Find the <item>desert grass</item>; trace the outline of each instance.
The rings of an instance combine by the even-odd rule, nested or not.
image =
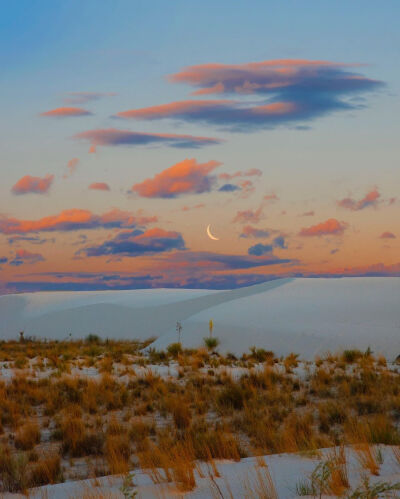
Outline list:
[[[217,459],[238,460],[245,456],[288,452],[313,453],[324,447],[342,449],[345,444],[354,446],[362,468],[373,474],[379,473],[378,444],[399,446],[400,400],[399,374],[393,366],[368,352],[348,351],[338,354],[328,354],[312,363],[303,363],[294,353],[280,360],[270,351],[254,348],[240,358],[230,354],[224,356],[204,348],[189,350],[173,345],[167,351],[141,350],[145,343],[124,341],[104,341],[94,335],[85,340],[61,342],[43,342],[26,339],[22,342],[0,342],[0,363],[14,370],[11,379],[0,378],[0,486],[5,491],[25,490],[33,483],[56,483],[64,478],[98,476],[109,473],[123,474],[137,466],[147,469],[156,483],[169,482],[180,491],[193,490],[199,470],[197,462],[206,462],[213,477],[219,477]],[[330,459],[328,489],[339,494],[347,485],[345,456],[337,454]],[[170,369],[168,375],[160,374],[159,367]]]

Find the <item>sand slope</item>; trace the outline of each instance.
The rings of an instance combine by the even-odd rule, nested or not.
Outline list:
[[[0,339],[16,338],[20,330],[24,330],[26,335],[59,339],[67,338],[70,332],[75,339],[93,332],[103,337],[142,339],[158,336],[153,346],[161,350],[177,340],[175,325],[179,319],[183,324],[182,339],[184,347],[196,347],[203,344],[203,338],[208,335],[208,323],[211,318],[214,322],[214,334],[220,341],[220,351],[241,354],[253,345],[272,350],[280,356],[294,351],[306,359],[312,359],[316,353],[343,348],[366,348],[370,346],[375,353],[382,353],[389,358],[395,358],[400,352],[400,278],[362,278],[317,279],[311,278],[281,279],[231,291],[168,289],[127,291],[34,293],[0,296]]]

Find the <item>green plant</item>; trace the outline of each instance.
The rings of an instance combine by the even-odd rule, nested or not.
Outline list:
[[[181,343],[171,343],[167,348],[168,353],[173,357],[177,357],[181,352],[182,354],[182,348]]]
[[[204,343],[208,350],[212,350],[216,348],[219,344],[219,342],[218,338],[210,337],[205,337],[204,339]]]

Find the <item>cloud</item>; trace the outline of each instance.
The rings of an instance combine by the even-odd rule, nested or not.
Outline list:
[[[90,144],[90,152],[95,152],[97,146],[128,146],[158,144],[163,144],[179,148],[196,148],[208,145],[220,144],[222,141],[216,138],[187,135],[154,133],[134,132],[127,130],[123,130],[112,128],[108,129],[99,129],[87,131],[76,134],[73,138],[79,140],[87,140]]]
[[[273,250],[273,245],[267,244],[267,245],[260,243],[257,244],[253,246],[251,246],[248,250],[248,254],[250,255],[261,256],[267,254],[272,254]]]
[[[104,97],[116,96],[116,93],[108,92],[68,92],[66,97],[63,99],[66,104],[84,104],[93,101],[99,100]]]
[[[262,206],[261,206],[256,210],[251,210],[251,209],[240,211],[237,212],[233,220],[234,223],[258,223],[261,219],[263,217]]]
[[[301,216],[305,217],[308,216],[306,217],[310,216],[314,216],[315,214],[316,213],[312,210],[310,211],[308,211],[301,214]]]
[[[238,186],[233,184],[228,183],[230,184],[225,184],[218,189],[219,192],[234,192],[239,190],[240,192],[241,188],[241,187]]]
[[[140,212],[136,215],[116,209],[114,209],[102,215],[95,215],[90,210],[74,209],[61,211],[59,214],[45,217],[37,220],[20,220],[12,217],[0,216],[0,233],[7,234],[21,234],[37,232],[72,231],[76,230],[105,228],[109,229],[116,228],[132,228],[149,224],[157,221],[157,217],[154,216],[150,217],[142,215]]]
[[[263,197],[263,200],[268,202],[273,203],[279,200],[279,198],[276,193],[270,193],[272,194],[268,194]]]
[[[185,243],[180,233],[172,231],[168,231],[158,228],[154,228],[146,231],[137,230],[130,232],[125,232],[119,233],[116,237],[97,246],[87,247],[82,249],[77,252],[78,257],[83,254],[89,257],[108,255],[106,256],[135,257],[150,254],[168,252],[174,250],[185,250]]]
[[[30,175],[26,175],[17,181],[17,182],[11,189],[13,194],[19,195],[31,193],[44,194],[48,192],[52,184],[54,179],[54,175],[49,175],[49,174],[42,178],[40,177],[34,177]]]
[[[191,268],[195,265],[197,271],[207,269],[207,271],[216,270],[237,270],[255,267],[290,263],[291,259],[281,259],[273,255],[264,256],[248,255],[234,255],[197,251],[199,252],[189,251],[173,253],[168,259],[168,266],[174,269],[174,264],[185,264]]]
[[[185,211],[184,212],[196,209],[204,208],[205,206],[205,204],[204,203],[200,203],[192,206],[188,206],[184,205],[181,209],[181,211]]]
[[[274,248],[287,249],[285,242],[285,238],[282,236],[276,236],[270,244],[265,244],[259,243],[250,247],[248,250],[248,254],[251,255],[261,256],[267,254],[272,254]]]
[[[238,171],[231,174],[227,173],[222,173],[218,175],[218,178],[225,181],[228,181],[238,177],[244,177],[259,176],[263,175],[261,170],[256,168],[253,168],[245,171]]]
[[[380,235],[381,240],[382,239],[394,239],[397,237],[392,232],[386,231]]]
[[[12,245],[14,244],[18,245],[22,242],[27,242],[31,244],[40,245],[44,244],[48,242],[53,243],[55,243],[56,239],[54,238],[42,238],[34,236],[28,236],[16,235],[18,236],[9,237],[7,240],[8,244]]]
[[[356,98],[367,92],[373,91],[382,87],[382,82],[370,79],[356,71],[361,65],[336,63],[325,61],[295,60],[268,60],[259,62],[239,64],[204,64],[187,67],[177,73],[170,76],[169,80],[174,83],[184,83],[197,88],[193,95],[234,95],[239,98],[245,95],[252,95],[260,100],[253,102],[227,99],[187,100],[120,112],[116,116],[123,118],[154,120],[164,118],[172,118],[189,122],[199,122],[223,126],[236,130],[248,131],[253,129],[268,128],[300,122],[306,122],[327,114],[338,111],[357,109],[361,107]]]
[[[95,182],[89,185],[89,189],[94,190],[106,191],[110,191],[110,188],[108,184],[103,182]]]
[[[287,249],[285,237],[283,236],[278,236],[274,238],[273,243],[274,247],[277,247],[283,249]]]
[[[9,265],[18,266],[25,264],[34,264],[36,263],[45,261],[44,257],[41,254],[37,253],[33,253],[23,249],[20,249],[16,251],[16,253],[14,259],[9,262],[11,264]]]
[[[299,234],[301,236],[312,236],[333,235],[335,236],[342,235],[348,225],[343,222],[340,222],[336,219],[332,218],[321,223],[302,229]]]
[[[239,237],[242,238],[266,238],[270,236],[270,231],[268,230],[258,229],[250,225],[247,225],[243,227],[242,232]]]
[[[363,198],[358,201],[352,198],[348,197],[341,200],[337,202],[338,206],[353,211],[358,211],[368,207],[372,207],[376,208],[380,201],[380,194],[376,188],[368,192]]]
[[[92,115],[90,111],[77,107],[60,107],[58,108],[41,113],[40,115],[46,117],[56,117],[60,118],[65,117],[78,117]]]
[[[152,198],[174,198],[184,194],[198,194],[210,191],[213,185],[215,177],[208,175],[223,163],[213,160],[206,163],[199,163],[193,158],[191,159],[186,159],[170,167],[155,175],[153,178],[145,180],[132,186],[132,191],[143,197]]]
[[[120,118],[130,118],[146,120],[152,120],[166,118],[172,118],[187,122],[200,122],[205,124],[209,124],[225,126],[233,130],[241,130],[245,127],[258,128],[272,127],[290,120],[296,119],[295,117],[300,111],[297,104],[293,102],[274,102],[251,105],[237,101],[227,100],[191,101],[176,102],[145,108],[120,112],[116,116]]]
[[[73,174],[76,170],[79,160],[78,158],[73,158],[67,162],[67,171],[63,176],[64,179],[68,178],[73,175]]]

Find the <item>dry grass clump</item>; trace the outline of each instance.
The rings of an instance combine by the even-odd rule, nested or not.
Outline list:
[[[87,429],[82,418],[75,415],[66,415],[60,421],[58,430],[53,435],[53,439],[61,439],[62,443],[62,453],[74,457],[81,457],[89,455],[101,455],[103,450],[104,438],[101,432],[94,430]]]
[[[34,446],[40,442],[41,436],[39,425],[35,423],[27,423],[18,429],[15,436],[15,445],[16,449],[23,450],[31,450]]]
[[[376,451],[376,444],[400,445],[400,391],[399,374],[382,359],[375,359],[371,352],[346,351],[338,355],[327,354],[312,364],[301,363],[295,353],[279,360],[268,350],[253,348],[239,359],[232,355],[224,355],[204,349],[186,350],[173,346],[166,352],[150,350],[147,354],[140,351],[141,343],[108,341],[92,335],[84,341],[42,342],[26,339],[22,342],[2,342],[0,350],[0,360],[6,361],[10,367],[31,365],[29,369],[15,369],[13,379],[0,382],[0,438],[9,445],[0,448],[0,485],[6,490],[24,490],[33,484],[56,483],[64,477],[71,479],[110,473],[125,473],[139,461],[157,482],[170,481],[181,491],[192,490],[195,486],[197,461],[206,461],[217,476],[216,459],[239,459],[245,455],[285,452],[313,452],[322,447],[347,444],[355,446],[362,466],[374,473],[379,473],[379,456]],[[325,489],[338,495],[346,488],[345,455],[329,456],[329,463],[315,474],[315,481],[326,475]],[[174,371],[178,364],[178,376],[160,376],[152,363],[169,367],[173,361]],[[256,476],[256,482],[249,484],[267,497],[268,476]],[[78,464],[85,460],[89,463],[87,470]],[[40,454],[36,446],[40,442]]]
[[[52,484],[60,482],[63,478],[61,468],[61,460],[59,455],[53,455],[51,456],[45,457],[32,465],[29,471],[29,487],[38,487],[43,485]]]

